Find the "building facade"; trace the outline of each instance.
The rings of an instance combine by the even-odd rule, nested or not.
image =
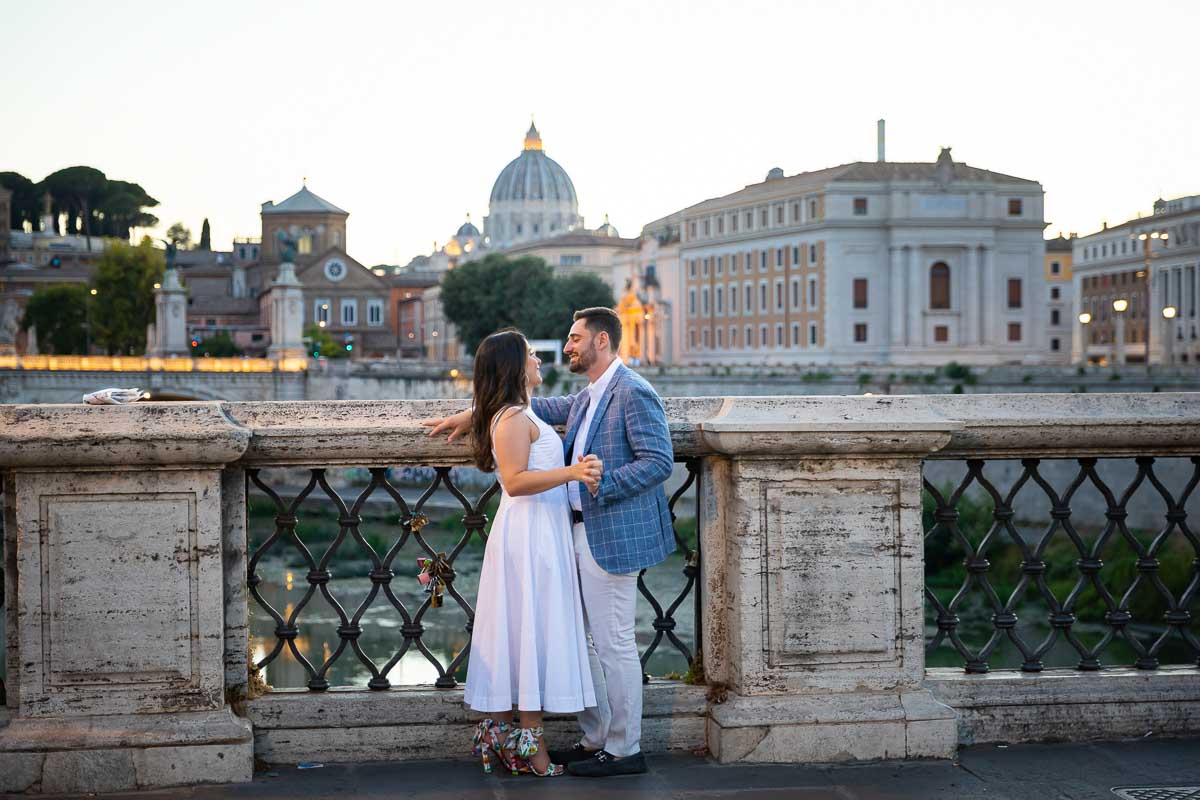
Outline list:
[[[1045,348],[1043,189],[1037,182],[955,163],[945,147],[935,163],[859,162],[792,176],[773,168],[763,182],[682,210],[680,255],[684,333],[680,356],[687,363],[858,364],[1039,363]]]
[[[1071,340],[1074,323],[1074,299],[1072,278],[1072,233],[1071,237],[1061,236],[1045,242],[1045,271],[1047,312],[1046,321],[1046,362],[1052,364],[1065,364],[1071,360]]]
[[[1100,231],[1073,240],[1073,283],[1079,311],[1074,322],[1072,357],[1078,363],[1195,363],[1200,355],[1197,272],[1200,267],[1200,195],[1155,201],[1152,213],[1111,227],[1105,224]]]

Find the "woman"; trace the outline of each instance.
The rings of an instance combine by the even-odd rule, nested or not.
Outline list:
[[[594,456],[565,467],[561,438],[530,411],[529,394],[541,381],[539,360],[520,333],[510,330],[489,335],[477,349],[474,371],[473,457],[480,470],[497,470],[503,494],[487,541],[478,593],[465,692],[466,705],[489,716],[480,722],[474,742],[486,773],[491,771],[490,751],[512,772],[529,771],[541,776],[561,775],[564,768],[551,763],[542,736],[542,712],[573,713],[596,704],[589,667],[579,586],[574,559],[566,484],[577,480],[595,490],[603,467]],[[519,709],[520,727],[512,727],[514,704]]]

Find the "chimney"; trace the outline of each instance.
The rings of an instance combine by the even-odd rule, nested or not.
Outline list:
[[[885,120],[880,118],[877,122],[877,161],[882,162],[886,161],[885,154]]]

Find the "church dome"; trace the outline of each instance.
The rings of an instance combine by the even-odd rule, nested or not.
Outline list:
[[[490,195],[490,203],[513,201],[543,201],[567,203],[577,208],[577,196],[571,179],[560,165],[544,154],[540,134],[532,122],[525,139],[523,152],[503,169],[495,182]]]
[[[607,213],[604,218],[604,222],[596,231],[597,235],[616,238],[619,238],[619,233],[615,227],[610,222]]]
[[[468,215],[467,219],[456,232],[455,236],[461,238],[466,238],[479,237],[480,233],[478,229],[470,220],[469,215]]]

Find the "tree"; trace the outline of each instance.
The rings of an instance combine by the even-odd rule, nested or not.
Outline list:
[[[82,285],[68,284],[38,289],[28,300],[21,324],[22,330],[26,331],[35,326],[39,352],[59,355],[84,354],[86,339],[84,327],[87,313],[88,289]]]
[[[207,217],[203,221],[200,239],[198,249],[205,251],[211,250],[211,235],[210,224]]]
[[[303,338],[310,341],[308,351],[314,357],[337,358],[343,358],[348,355],[343,346],[339,347],[334,341],[330,333],[325,329],[314,324],[308,326],[303,333]]]
[[[67,232],[89,236],[93,234],[92,214],[94,209],[102,205],[108,181],[104,173],[95,168],[83,166],[75,166],[59,170],[47,176],[40,185],[53,196],[55,216],[59,213],[66,213],[68,217]]]
[[[142,187],[135,183],[111,179],[107,184],[99,212],[102,218],[97,221],[100,234],[128,241],[132,234],[132,227],[148,228],[156,226],[160,220],[144,210],[158,205],[159,201],[148,195]]]
[[[441,286],[441,299],[446,316],[459,328],[459,337],[468,351],[473,351],[484,337],[503,327],[516,327],[531,338],[563,338],[571,326],[574,311],[585,307],[615,305],[611,289],[598,277],[588,274],[557,278],[542,259],[529,256],[511,259],[499,254],[490,254],[483,259],[462,264],[446,274]]]
[[[154,283],[161,281],[165,268],[164,253],[155,247],[149,237],[144,237],[137,247],[113,240],[97,261],[93,284],[97,294],[91,297],[91,311],[92,341],[104,348],[109,355],[131,355],[144,352],[147,325],[155,320]]]
[[[175,244],[181,249],[187,249],[191,242],[191,231],[181,222],[176,222],[169,227],[166,233],[167,240]]]
[[[238,356],[243,353],[236,345],[230,333],[226,331],[219,331],[199,341],[199,345],[191,350],[195,356],[228,357]]]
[[[21,230],[28,221],[36,231],[41,213],[41,195],[33,181],[16,172],[0,172],[0,186],[12,192],[10,219],[6,224],[10,224],[10,229]]]

